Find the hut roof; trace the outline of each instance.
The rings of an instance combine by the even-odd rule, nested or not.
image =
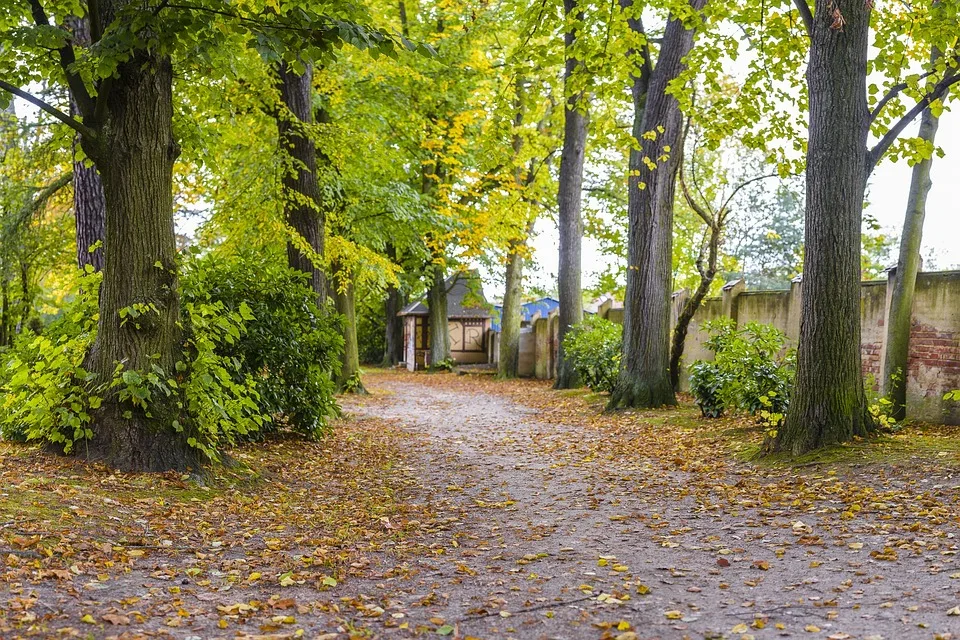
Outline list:
[[[445,281],[447,292],[447,314],[449,318],[491,318],[490,306],[487,302],[483,293],[481,280],[478,272],[474,271],[456,273]],[[398,315],[402,316],[415,315],[429,315],[429,308],[425,299],[421,299],[406,306]]]

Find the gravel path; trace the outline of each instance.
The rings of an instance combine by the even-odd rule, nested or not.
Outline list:
[[[757,638],[794,637],[811,638],[960,638],[960,617],[947,614],[960,600],[960,577],[953,528],[924,528],[910,539],[892,537],[884,516],[859,518],[840,533],[825,529],[810,511],[724,497],[739,481],[735,472],[708,489],[718,504],[712,505],[690,487],[698,482],[696,473],[637,451],[619,458],[603,455],[604,437],[574,424],[557,424],[499,394],[466,390],[463,385],[418,385],[406,377],[376,376],[373,396],[348,401],[346,409],[355,414],[399,421],[408,429],[425,437],[413,471],[440,511],[433,558],[411,558],[371,579],[345,582],[343,592],[386,609],[371,627],[379,635],[404,637],[416,632],[466,638]]]

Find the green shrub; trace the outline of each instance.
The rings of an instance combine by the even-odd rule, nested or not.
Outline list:
[[[719,368],[714,362],[706,361],[697,361],[690,366],[691,375],[690,379],[691,387],[691,392],[704,417],[713,418],[721,417],[724,412],[724,404],[720,396],[723,380]]]
[[[729,318],[720,318],[704,325],[711,336],[704,346],[715,352],[713,362],[696,361],[691,368],[691,383],[694,396],[704,414],[716,413],[716,407],[743,410],[759,417],[763,423],[773,427],[780,423],[786,411],[795,374],[795,350],[784,349],[786,336],[772,325],[749,323],[739,329]]]
[[[259,433],[273,430],[282,423],[306,435],[317,436],[324,432],[329,417],[339,414],[333,379],[340,366],[340,354],[343,348],[341,318],[331,306],[321,311],[304,274],[257,255],[238,255],[225,260],[210,256],[189,261],[182,275],[184,304],[222,304],[226,310],[237,311],[246,305],[252,317],[245,321],[245,331],[234,342],[218,342],[215,353],[241,363],[233,378],[240,385],[247,376],[253,377],[262,414],[274,418],[264,424]]]
[[[4,353],[2,389],[5,395],[0,416],[0,434],[4,439],[22,441],[38,441],[56,445],[68,453],[74,449],[75,443],[92,438],[93,433],[90,429],[91,412],[100,406],[102,394],[93,383],[93,375],[83,368],[83,363],[96,335],[98,318],[97,297],[101,275],[97,273],[87,273],[80,276],[78,283],[79,292],[59,317],[39,335],[32,333],[22,335],[10,350]]]
[[[315,437],[326,427],[328,417],[337,413],[332,376],[339,366],[342,341],[338,315],[321,313],[302,274],[251,256],[228,261],[192,257],[186,261],[181,284],[185,360],[176,363],[176,371],[164,371],[157,363],[142,371],[117,366],[110,380],[98,380],[82,367],[97,332],[99,274],[85,274],[79,281],[75,298],[39,336],[23,337],[3,355],[4,364],[0,387],[5,394],[0,417],[0,435],[7,439],[28,440],[57,445],[68,453],[77,449],[79,444],[94,437],[92,415],[108,395],[148,416],[157,396],[178,396],[178,411],[170,417],[170,430],[186,434],[188,443],[215,461],[221,448],[256,437],[282,423]],[[131,308],[124,315],[129,322],[148,312],[149,308]]]
[[[584,384],[595,392],[608,392],[612,390],[619,374],[622,344],[622,326],[597,316],[588,316],[580,323],[572,328],[563,339],[564,357],[571,360],[574,368]]]

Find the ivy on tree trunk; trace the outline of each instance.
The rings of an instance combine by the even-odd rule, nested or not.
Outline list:
[[[97,139],[83,139],[84,150],[95,162],[101,175],[106,208],[105,237],[106,260],[100,296],[100,318],[96,340],[88,359],[88,366],[100,382],[109,383],[119,365],[125,371],[149,372],[156,367],[173,378],[184,365],[173,216],[172,170],[180,149],[173,136],[172,66],[169,58],[138,48],[117,70],[105,102],[105,121],[97,125]],[[109,392],[93,418],[94,437],[88,448],[90,455],[122,470],[152,470],[183,469],[198,462],[197,452],[186,443],[191,425],[178,422],[183,419],[182,395],[154,393],[147,409],[136,408]],[[99,4],[108,25],[126,4],[125,0],[107,0]],[[133,322],[123,316],[137,304],[147,310]]]
[[[324,250],[324,218],[317,176],[318,157],[315,145],[304,125],[312,125],[314,121],[312,77],[313,71],[311,65],[306,65],[303,74],[298,74],[283,62],[277,69],[281,99],[286,111],[277,114],[277,124],[281,151],[287,154],[287,161],[282,180],[284,191],[284,209],[286,221],[309,247],[316,257],[322,257]],[[311,286],[317,294],[319,305],[323,308],[327,298],[325,276],[320,266],[316,264],[313,258],[294,243],[288,241],[287,248],[288,263],[291,268],[309,274]]]

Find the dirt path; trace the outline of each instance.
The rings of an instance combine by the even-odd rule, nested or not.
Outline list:
[[[0,640],[23,638],[337,640],[404,638],[623,640],[824,638],[960,639],[959,467],[956,430],[940,430],[913,453],[886,460],[779,469],[738,461],[730,447],[757,443],[757,427],[743,418],[704,422],[690,408],[607,415],[580,392],[555,392],[536,381],[497,383],[488,376],[372,374],[367,379],[373,395],[342,400],[347,414],[330,437],[315,442],[280,436],[232,449],[232,465],[214,467],[205,479],[173,474],[122,474],[19,444],[0,442]],[[887,445],[902,453],[913,431],[863,448],[869,453]]]
[[[373,384],[375,395],[347,403],[348,412],[399,421],[405,429],[427,436],[415,471],[440,511],[433,558],[412,557],[375,578],[344,583],[343,592],[353,598],[366,598],[386,610],[371,627],[376,634],[406,636],[413,632],[477,638],[773,638],[777,637],[840,638],[960,638],[960,616],[947,615],[960,601],[960,577],[954,528],[917,526],[915,534],[903,537],[879,504],[876,518],[853,512],[844,499],[829,500],[834,477],[799,479],[800,486],[818,483],[827,500],[811,505],[800,495],[792,504],[779,486],[762,484],[748,469],[733,469],[706,487],[684,460],[667,461],[631,447],[625,436],[574,424],[542,420],[544,416],[501,395],[471,390],[463,384],[421,386],[405,378],[381,376]],[[755,496],[737,490],[746,482],[753,483]]]

